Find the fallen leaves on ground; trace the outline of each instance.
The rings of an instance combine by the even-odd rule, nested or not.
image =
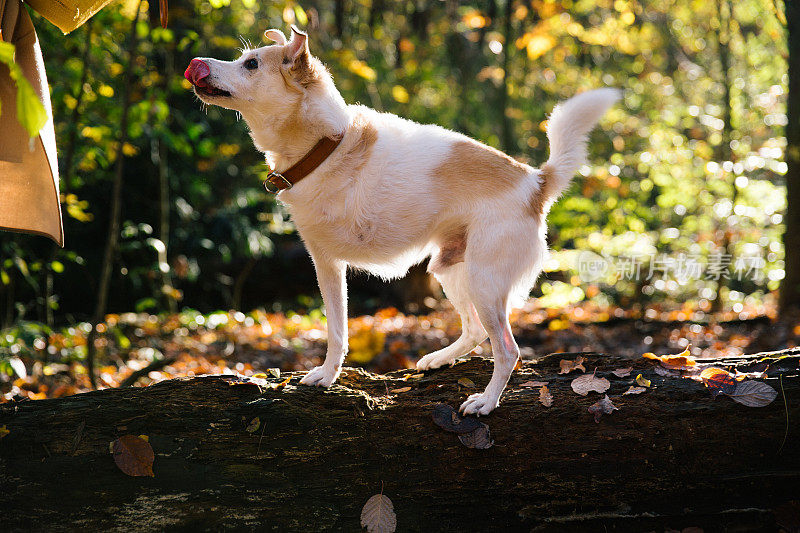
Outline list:
[[[392,502],[388,497],[382,494],[376,494],[367,500],[362,509],[361,516],[361,526],[366,529],[369,533],[394,533],[397,525],[397,521]]]
[[[205,313],[189,309],[173,314],[128,313],[107,315],[97,327],[97,371],[99,388],[118,387],[125,379],[163,357],[174,360],[160,368],[143,373],[134,386],[146,386],[166,379],[211,374],[256,375],[273,383],[286,372],[305,371],[322,364],[326,353],[326,325],[323,311],[316,309],[279,313],[256,310],[246,313],[234,310]],[[697,321],[711,319],[710,314],[697,315],[688,307],[672,310],[654,305],[646,311],[603,307],[589,301],[562,309],[538,307],[533,299],[523,308],[512,312],[511,323],[515,335],[527,341],[520,343],[524,358],[533,358],[532,346],[539,353],[604,352],[630,358],[640,357],[643,351],[679,354],[689,341],[700,363],[705,358],[736,357],[748,352],[777,350],[800,345],[800,326],[749,319],[774,312],[770,308],[745,306],[743,313],[718,313],[706,324]],[[24,327],[5,329],[0,337],[0,369],[3,352],[24,364],[0,370],[0,402],[57,398],[92,390],[84,366],[87,335],[91,328],[89,323],[73,323],[55,331],[28,321]],[[381,373],[404,368],[412,369],[417,358],[450,344],[462,333],[459,315],[450,308],[419,315],[405,314],[390,308],[347,320],[349,329],[369,349],[361,355],[365,371]],[[659,364],[652,369],[660,376],[675,377],[696,366],[676,369]],[[761,378],[766,365],[735,374],[735,380]],[[647,338],[635,321],[646,316],[649,321]],[[552,331],[545,326],[552,320],[560,320],[567,327]],[[488,340],[475,350],[475,355],[490,355]],[[381,349],[380,335],[364,334],[371,329],[386,335]],[[416,379],[424,374],[410,374],[404,379]],[[24,365],[26,378],[20,378]],[[348,364],[357,364],[349,357]]]
[[[2,425],[1,427],[0,425],[0,439],[4,438],[6,436],[10,433],[10,430],[7,429],[6,425]]]
[[[594,415],[595,422],[599,423],[600,419],[603,414],[609,414],[613,411],[618,409],[612,402],[606,393],[602,398],[592,405],[588,407],[588,411]]]
[[[541,404],[545,407],[551,407],[553,402],[553,397],[546,385],[541,387],[539,394],[539,400]]]
[[[645,387],[646,388],[651,386],[651,382],[648,378],[644,378],[642,374],[638,374],[636,378],[635,379],[635,383],[641,387]]]
[[[390,390],[391,393],[403,393],[412,390],[412,387],[403,387],[399,388]]]
[[[586,396],[590,392],[604,393],[610,387],[610,383],[606,378],[598,377],[594,374],[587,374],[574,379],[571,384],[573,391],[582,396]]]
[[[154,457],[154,453],[150,444],[142,436],[128,435],[124,435],[112,442],[111,449],[115,463],[124,473],[130,476],[147,476],[154,477],[153,467]]]
[[[586,370],[582,363],[584,362],[584,357],[578,357],[575,361],[571,361],[562,359],[559,364],[560,368],[559,374],[567,374],[575,370],[579,370],[585,372]]]

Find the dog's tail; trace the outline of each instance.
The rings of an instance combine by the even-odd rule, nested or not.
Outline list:
[[[572,178],[580,166],[584,164],[587,156],[586,146],[589,134],[599,120],[612,105],[620,99],[622,91],[612,88],[602,88],[579,94],[557,105],[550,116],[547,129],[550,151],[550,158],[541,168],[541,199],[543,204],[549,205],[558,198],[569,185]]]

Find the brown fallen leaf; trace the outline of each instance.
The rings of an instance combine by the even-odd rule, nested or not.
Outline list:
[[[397,523],[392,501],[386,496],[382,494],[376,494],[367,500],[361,512],[361,527],[367,529],[368,533],[395,533]]]
[[[396,393],[402,393],[410,391],[413,388],[409,387],[400,387],[402,388],[393,389],[389,392]]]
[[[405,379],[418,379],[424,377],[424,374],[422,373],[418,373],[416,374],[412,374],[405,376],[404,380]]]
[[[646,391],[646,387],[642,387],[630,386],[629,389],[624,392],[623,395],[627,395],[640,394]]]
[[[582,363],[586,360],[582,357],[578,357],[575,361],[561,360],[559,364],[560,368],[559,374],[567,374],[575,370],[579,370],[585,372],[586,370]]]
[[[479,426],[474,430],[465,434],[459,434],[458,437],[462,444],[470,448],[477,449],[487,449],[493,446],[493,441],[492,441],[488,425],[481,422]]]
[[[713,398],[721,394],[733,394],[737,387],[735,379],[730,373],[722,369],[715,367],[710,367],[703,370],[699,376],[702,381],[711,392]]]
[[[553,398],[547,386],[545,385],[540,388],[539,394],[539,399],[540,403],[546,407],[551,407],[553,402]]]
[[[642,387],[650,387],[651,383],[651,381],[643,377],[642,374],[638,374],[635,380],[636,384]]]
[[[549,383],[548,382],[538,381],[527,381],[525,382],[520,384],[521,387],[531,388],[536,387],[540,387],[545,386]]]
[[[589,412],[594,414],[595,423],[599,423],[600,419],[603,414],[610,414],[614,410],[618,410],[618,408],[613,404],[608,395],[604,395],[604,397],[599,400],[588,408]]]
[[[577,378],[572,381],[571,384],[573,391],[580,395],[585,396],[592,391],[600,393],[604,393],[610,387],[610,383],[606,378],[598,377],[593,373],[584,375]]]
[[[152,468],[154,460],[154,453],[150,444],[144,439],[139,436],[131,435],[125,435],[112,442],[111,448],[115,463],[124,473],[130,476],[149,476],[154,477],[154,473]]]
[[[725,393],[735,401],[749,407],[762,407],[772,403],[777,396],[777,391],[773,388],[765,383],[757,381],[744,381],[737,384],[733,393]]]
[[[626,368],[622,368],[612,371],[612,373],[616,376],[621,378],[628,377],[632,371],[634,367],[628,367]]]
[[[6,425],[2,425],[1,427],[0,425],[0,439],[4,438],[6,436],[10,433],[10,430],[7,429]]]
[[[464,377],[458,379],[458,384],[467,388],[474,388],[475,386],[474,382],[471,379]]]

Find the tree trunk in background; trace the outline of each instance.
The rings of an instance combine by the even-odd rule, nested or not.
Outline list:
[[[733,161],[733,151],[730,145],[732,138],[733,127],[732,123],[733,107],[731,92],[731,50],[733,7],[728,0],[717,0],[719,26],[717,34],[718,52],[721,70],[721,77],[720,82],[723,88],[722,103],[722,114],[723,126],[721,134],[722,140],[717,156],[717,160],[728,161]],[[719,249],[721,254],[730,254],[732,258],[734,251],[731,241],[731,235],[734,230],[726,220],[722,226],[723,230],[722,241]],[[730,280],[722,276],[717,284],[717,296],[712,303],[712,312],[718,312],[723,310],[722,289],[728,286]],[[733,209],[738,201],[738,192],[735,182],[736,177],[733,169],[729,172],[722,170],[730,176],[731,198]],[[735,262],[733,258],[731,264]]]
[[[654,362],[587,353],[585,366],[612,382],[608,393],[618,410],[596,421],[587,410],[601,395],[578,396],[569,385],[578,374],[559,375],[559,358],[575,359],[579,354],[552,354],[515,372],[498,410],[480,420],[489,426],[494,445],[487,449],[471,449],[434,424],[431,415],[437,402],[455,406],[487,384],[492,362],[476,358],[412,379],[413,370],[377,375],[346,367],[336,386],[328,390],[297,385],[300,375],[291,373],[291,383],[278,391],[231,375],[167,380],[144,388],[109,389],[65,398],[0,405],[0,426],[9,430],[0,443],[0,507],[5,531],[254,530],[289,531],[359,531],[359,515],[366,500],[381,491],[393,501],[398,531],[661,531],[697,527],[709,531],[776,531],[790,513],[800,485],[800,448],[797,444],[800,407],[799,349],[773,355],[768,383],[785,394],[764,408],[747,408],[726,397],[713,398],[701,382],[656,374]],[[129,477],[117,468],[108,444],[126,434],[147,436],[155,454],[154,477]],[[653,382],[644,394],[622,396],[634,378],[616,378],[610,371],[629,366]],[[520,386],[528,380],[547,380],[554,402],[550,409],[540,405],[538,389]],[[750,356],[719,361],[720,366],[751,364],[762,357]],[[286,377],[268,378],[273,386]]]
[[[134,60],[138,39],[136,24],[139,18],[141,9],[141,0],[139,0],[131,26],[127,48],[128,64],[122,95],[122,113],[120,125],[120,137],[116,152],[115,169],[112,187],[111,206],[106,246],[104,252],[96,304],[92,320],[92,326],[87,339],[87,349],[86,366],[92,387],[96,389],[96,376],[94,371],[96,350],[95,342],[97,335],[97,325],[103,321],[105,316],[112,271],[114,264],[120,232],[122,181],[124,169],[124,158],[123,147],[128,139],[128,126],[129,112],[131,105],[131,86],[133,82]]]
[[[509,94],[508,80],[510,76],[510,58],[514,45],[512,31],[513,0],[506,0],[504,16],[504,24],[503,33],[504,37],[502,66],[503,70],[503,77],[500,91],[501,128],[501,146],[503,151],[512,156],[517,153],[518,149],[514,134],[512,119],[508,116]]]
[[[787,0],[785,3],[788,34],[788,73],[789,83],[787,99],[787,121],[786,131],[787,144],[785,155],[787,170],[785,177],[787,192],[787,207],[784,221],[786,229],[783,238],[785,253],[785,277],[781,284],[779,298],[781,316],[800,312],[800,0]]]

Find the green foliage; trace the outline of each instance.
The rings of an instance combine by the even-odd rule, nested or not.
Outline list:
[[[13,44],[0,41],[0,62],[8,67],[11,79],[15,82],[17,88],[16,103],[17,118],[31,137],[35,137],[47,121],[47,113],[33,88],[23,74],[19,66],[14,60],[15,48]]]

